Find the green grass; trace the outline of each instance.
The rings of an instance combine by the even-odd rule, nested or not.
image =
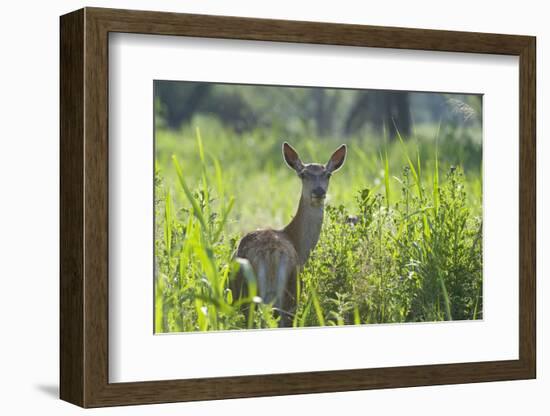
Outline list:
[[[256,295],[253,273],[246,261],[238,263],[233,257],[238,241],[246,232],[263,227],[281,228],[292,218],[299,199],[300,181],[281,159],[281,144],[286,139],[296,148],[305,162],[325,162],[335,148],[344,141],[348,146],[348,157],[345,165],[331,180],[321,239],[297,281],[298,307],[293,319],[294,327],[313,326],[474,319],[482,318],[481,151],[478,131],[459,131],[437,126],[417,126],[418,137],[386,139],[373,136],[348,138],[280,137],[276,131],[259,131],[239,135],[208,120],[197,120],[200,129],[187,127],[179,131],[156,129],[155,234],[156,281],[155,288],[155,332],[201,331],[277,327],[277,319]],[[249,283],[249,298],[236,300],[228,287],[228,283],[241,266]],[[354,224],[347,220],[349,216],[357,217]]]

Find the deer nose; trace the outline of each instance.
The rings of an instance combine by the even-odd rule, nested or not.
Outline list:
[[[312,190],[312,195],[317,198],[321,198],[325,197],[326,193],[326,192],[323,188],[319,187],[317,187]]]

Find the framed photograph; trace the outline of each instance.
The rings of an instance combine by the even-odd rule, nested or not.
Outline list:
[[[536,378],[535,287],[535,159],[535,37],[91,8],[61,16],[61,137],[60,398],[83,407],[93,407],[525,379]]]

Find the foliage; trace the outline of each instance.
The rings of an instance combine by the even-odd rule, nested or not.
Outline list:
[[[480,168],[453,160],[456,154],[471,160],[462,146],[460,152],[452,152],[453,131],[447,131],[435,147],[433,139],[395,140],[374,152],[375,144],[362,136],[348,140],[350,153],[346,166],[333,178],[320,241],[298,279],[298,307],[293,320],[295,327],[310,326],[432,321],[482,318],[482,237]],[[277,319],[269,306],[256,296],[253,273],[247,262],[234,260],[234,252],[242,235],[260,225],[279,226],[290,219],[299,195],[299,183],[281,161],[279,138],[264,131],[255,138],[212,126],[202,138],[200,132],[158,130],[155,194],[155,332],[203,331],[277,327]],[[329,155],[338,139],[303,139],[297,147],[305,150],[306,160],[320,160],[320,155]],[[229,279],[234,277],[240,266],[249,282],[249,298],[236,300],[228,287]],[[439,153],[439,148],[445,149],[445,158]],[[166,157],[170,149],[176,156]]]
[[[343,137],[358,134],[367,130],[380,134],[385,127],[393,138],[395,131],[392,120],[397,121],[403,134],[408,135],[413,124],[432,123],[442,120],[449,126],[474,125],[479,127],[481,120],[481,95],[471,94],[451,94],[380,90],[299,87],[259,85],[244,85],[217,83],[156,80],[154,84],[155,91],[156,119],[159,125],[175,129],[190,122],[194,117],[208,115],[228,127],[241,134],[260,128],[269,130],[275,125],[284,134],[293,136],[302,132],[322,137],[333,135]]]

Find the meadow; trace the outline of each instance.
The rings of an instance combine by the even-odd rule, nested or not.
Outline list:
[[[305,162],[325,163],[334,149],[342,143],[348,144],[347,164],[331,178],[321,238],[300,275],[297,285],[298,306],[292,318],[293,327],[477,319],[483,318],[482,285],[482,174],[480,129],[429,123],[416,125],[410,138],[365,131],[350,137],[317,137],[307,130],[297,137],[288,137],[276,127],[238,133],[207,117],[197,117],[177,130],[157,125],[155,138],[155,333],[278,327],[277,318],[269,304],[263,304],[251,284],[247,299],[235,299],[228,284],[241,266],[251,282],[254,274],[246,262],[233,258],[237,245],[243,235],[258,228],[281,228],[290,221],[296,210],[300,193],[300,181],[282,160],[281,145],[286,140],[296,148]]]

